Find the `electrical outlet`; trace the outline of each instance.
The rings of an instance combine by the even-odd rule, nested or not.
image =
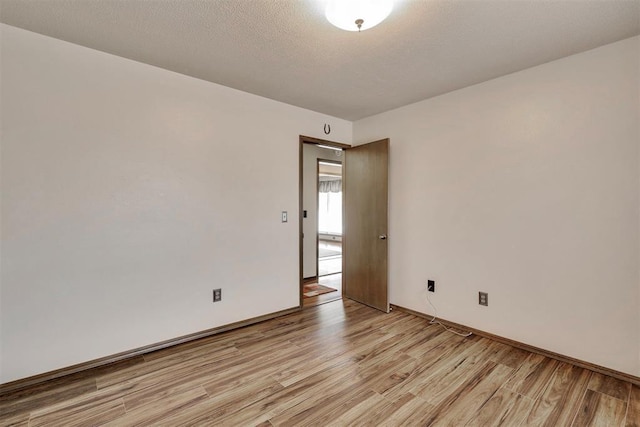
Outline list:
[[[217,302],[221,301],[222,297],[222,294],[221,289],[214,289],[213,292],[213,302]]]
[[[428,291],[431,292],[435,292],[435,281],[433,280],[428,280],[427,287]]]
[[[478,298],[479,305],[488,306],[488,293],[484,292],[479,292],[479,300]]]

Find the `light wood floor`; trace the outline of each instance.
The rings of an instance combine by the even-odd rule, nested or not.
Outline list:
[[[449,425],[454,426],[572,426],[640,426],[640,387],[476,336],[465,339],[448,333],[424,319],[397,311],[385,314],[348,300],[342,300],[313,307],[291,315],[223,334],[148,354],[123,363],[62,379],[30,389],[0,396],[0,425],[48,426],[131,425],[311,426],[344,425],[399,426]]]
[[[342,242],[323,240],[319,240],[318,246],[320,252],[323,248],[328,249],[333,251],[340,252],[340,254],[327,257],[320,257],[318,261],[318,273],[321,279],[324,276],[331,275],[342,272]]]
[[[317,283],[336,289],[336,291],[311,297],[303,297],[303,307],[309,307],[341,299],[342,297],[342,274],[340,273],[325,276],[321,276],[317,281],[313,280],[312,283]]]
[[[303,297],[303,307],[309,307],[337,300],[342,298],[342,274],[341,272],[342,256],[337,257],[333,256],[328,259],[319,258],[319,266],[320,272],[327,270],[335,271],[336,273],[322,275],[315,280],[312,280],[311,283],[318,283],[335,289],[338,291],[311,297]],[[324,248],[336,251],[342,252],[342,243],[333,241],[323,240],[319,240],[319,248]],[[323,264],[328,262],[334,265],[326,265],[323,269]],[[334,264],[338,263],[338,267]]]

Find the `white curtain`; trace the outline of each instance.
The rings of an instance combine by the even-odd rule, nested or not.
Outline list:
[[[319,186],[318,191],[322,193],[332,192],[337,193],[342,191],[342,180],[338,179],[336,180],[322,180],[319,182]]]
[[[333,180],[331,181],[320,181],[319,186],[319,201],[318,205],[319,211],[319,216],[318,231],[321,233],[342,234],[342,180]]]

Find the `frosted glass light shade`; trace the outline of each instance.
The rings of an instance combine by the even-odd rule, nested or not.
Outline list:
[[[385,19],[391,13],[393,6],[393,0],[328,0],[325,12],[325,14],[330,23],[339,28],[349,31],[356,31],[369,29],[377,25]],[[355,21],[359,19],[363,21],[360,30]]]

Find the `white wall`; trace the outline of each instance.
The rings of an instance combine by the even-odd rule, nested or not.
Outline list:
[[[309,278],[317,276],[317,252],[316,237],[318,229],[318,220],[317,205],[318,193],[317,189],[318,173],[318,159],[341,161],[343,152],[319,147],[313,144],[304,144],[303,149],[303,210],[307,210],[307,218],[303,219],[303,278]],[[341,139],[336,142],[344,143]]]
[[[334,139],[350,143],[352,132],[351,123],[4,25],[1,26],[1,68],[2,109],[1,206],[1,318],[2,366],[0,382],[6,382],[245,319],[299,306],[298,210],[299,134],[322,137],[324,124],[330,122]],[[212,288],[223,288],[223,302],[212,304]],[[282,209],[290,212],[288,224],[279,222]]]
[[[636,37],[355,122],[353,139],[357,144],[390,136],[390,302],[428,314],[432,312],[425,299],[426,279],[436,279],[436,293],[430,296],[441,317],[522,342],[635,375],[640,375],[639,228],[639,86],[640,38]],[[477,304],[477,291],[489,292],[489,307],[482,307]]]
[[[3,93],[2,82],[2,68],[1,64],[2,60],[2,50],[1,39],[0,42],[0,383],[2,383],[3,373],[3,361],[2,354],[3,356],[2,323],[2,263],[3,265],[2,258],[3,235],[2,226],[2,211],[1,207],[2,203],[2,172],[2,146],[1,142],[3,137],[3,102],[2,91]],[[0,28],[0,36],[2,36],[2,28]]]

